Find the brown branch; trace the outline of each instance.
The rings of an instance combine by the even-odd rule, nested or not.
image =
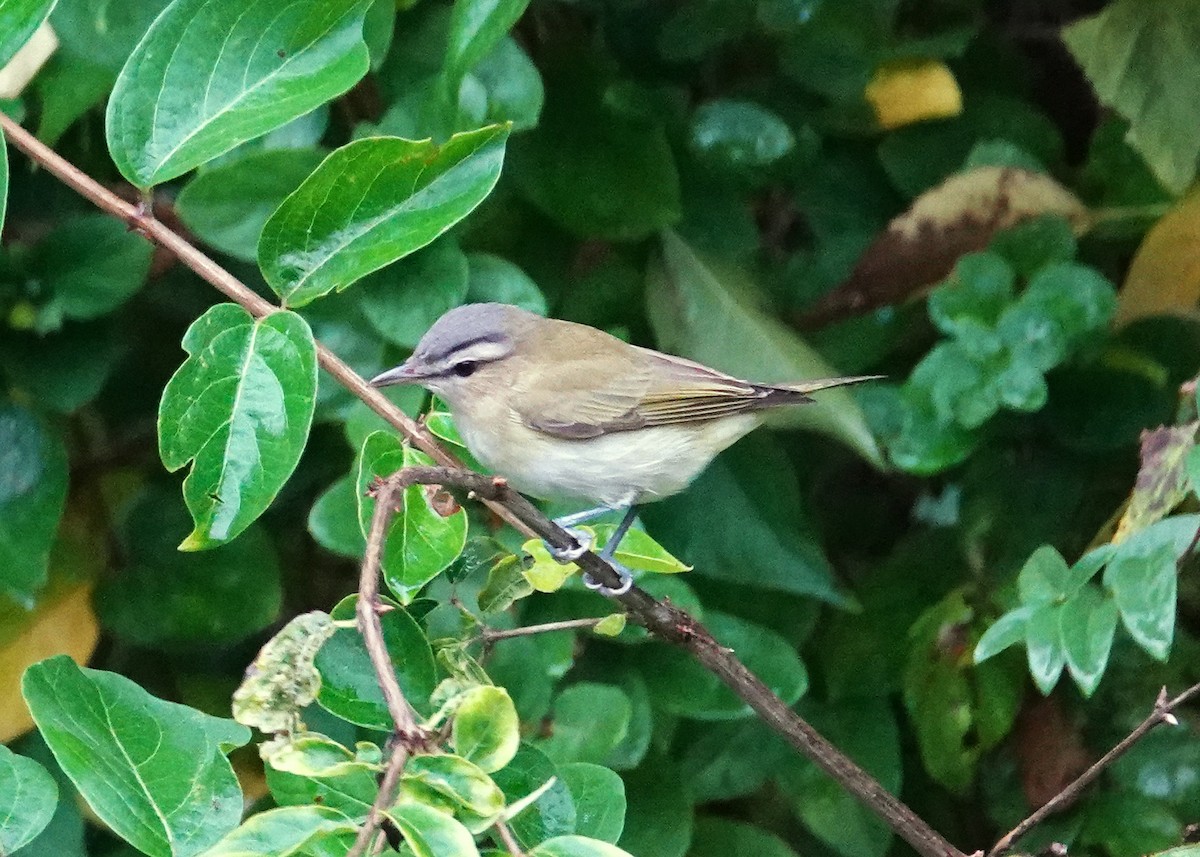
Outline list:
[[[364,854],[378,831],[387,808],[392,802],[404,767],[411,753],[424,747],[428,737],[417,723],[414,711],[403,695],[384,639],[380,616],[383,606],[378,595],[382,552],[389,523],[397,511],[397,499],[402,497],[403,487],[387,481],[378,488],[360,576],[356,613],[357,623],[394,725],[391,755],[376,797],[347,857],[359,857]]]
[[[636,586],[616,599],[625,607],[631,619],[661,638],[682,647],[748,704],[766,723],[880,817],[896,833],[924,857],[966,857],[910,809],[788,707],[771,689],[739,661],[733,652],[719,643],[704,626],[685,612],[668,603],[658,601]],[[521,495],[511,490],[504,480],[462,469],[439,467],[409,467],[387,480],[401,485],[434,484],[465,489],[478,498],[503,502],[527,527],[553,547],[562,549],[576,546],[572,536],[549,519]],[[575,561],[592,579],[612,588],[621,582],[615,570],[591,550]]]
[[[496,821],[494,826],[501,841],[511,857],[525,857],[524,851],[521,848],[515,837],[506,823],[501,819]]]
[[[798,716],[691,616],[635,587],[618,598],[634,620],[663,639],[683,647],[753,709],[764,721],[859,799],[923,857],[961,857],[965,856]],[[536,535],[555,548],[576,548],[573,537],[500,480],[467,471],[423,427],[414,422],[323,345],[317,344],[318,361],[323,369],[442,466],[433,468],[415,468],[429,483],[455,485],[474,491],[497,515],[525,535]],[[127,203],[47,147],[1,112],[0,127],[14,146],[74,190],[172,253],[186,266],[257,318],[279,310],[246,286],[184,238],[136,206]],[[591,578],[609,587],[618,587],[622,581],[610,565],[589,551],[577,563]],[[377,614],[362,607],[366,600],[360,596],[360,623],[374,634],[379,626]]]
[[[608,617],[596,617],[552,622],[525,626],[509,629],[500,629],[486,628],[481,631],[480,638],[486,646],[496,641],[520,637],[567,630],[590,629],[604,621]]]
[[[1200,693],[1200,682],[1173,698],[1168,698],[1166,688],[1161,689],[1151,713],[1122,740],[1045,804],[1032,813],[1001,838],[988,853],[987,857],[1000,857],[1011,849],[1018,840],[1047,817],[1069,806],[1078,798],[1085,788],[1098,778],[1102,772],[1137,743],[1144,736],[1160,724],[1179,725],[1174,710]]]
[[[188,268],[258,319],[281,309],[259,295],[187,240],[139,207],[124,200],[53,151],[5,114],[0,113],[0,127],[9,141],[65,184],[106,212],[120,219],[132,229],[171,252]],[[349,391],[402,433],[412,444],[444,466],[460,466],[460,462],[439,444],[425,428],[414,421],[319,341],[317,353],[319,365]],[[523,529],[503,506],[490,504],[496,514],[518,530]]]

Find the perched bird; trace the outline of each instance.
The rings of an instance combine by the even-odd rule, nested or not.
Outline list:
[[[621,574],[623,585],[614,590],[584,581],[608,595],[625,593],[632,582],[628,571],[613,561],[613,553],[635,518],[636,505],[680,493],[720,452],[757,426],[766,409],[812,402],[810,393],[879,376],[845,377],[791,384],[762,384],[741,380],[695,362],[633,345],[587,325],[545,318],[514,306],[486,302],[453,308],[436,321],[404,363],[373,378],[374,387],[419,382],[447,402],[458,430],[473,455],[519,491],[543,499],[588,501],[600,506],[557,520],[563,526],[574,526],[613,509],[626,509],[625,517],[600,554]],[[589,546],[581,541],[579,550],[555,553],[560,562],[575,559]]]

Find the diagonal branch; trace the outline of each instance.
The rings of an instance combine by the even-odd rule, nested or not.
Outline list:
[[[632,619],[662,639],[682,647],[748,704],[765,722],[867,806],[923,857],[965,857],[962,853],[931,828],[909,808],[802,719],[736,657],[735,653],[720,644],[700,622],[670,603],[657,601],[642,589],[635,587],[617,598]],[[464,469],[440,467],[408,467],[386,480],[405,487],[414,484],[433,484],[467,489],[474,498],[502,502],[523,524],[550,545],[564,550],[575,547],[574,538],[499,478]],[[575,561],[583,571],[606,586],[615,587],[621,582],[616,570],[591,550]]]
[[[923,857],[965,857],[906,806],[796,714],[782,700],[689,614],[635,587],[619,598],[631,618],[659,637],[680,646],[729,687],[769,725],[861,801]],[[573,537],[499,479],[468,471],[421,426],[413,421],[322,344],[317,343],[318,360],[323,369],[442,466],[431,468],[412,468],[403,472],[409,484],[427,483],[457,486],[470,490],[505,521],[524,534],[538,536],[552,546],[565,549],[576,547]],[[256,317],[264,317],[280,308],[259,296],[190,242],[136,206],[126,202],[46,146],[9,117],[0,112],[0,126],[11,143],[72,189],[174,254],[187,267]],[[615,588],[622,584],[615,570],[593,552],[587,552],[577,561],[583,570],[599,583]],[[373,611],[358,614],[365,636],[379,630],[379,615]],[[377,514],[387,516],[394,503],[377,502]],[[402,489],[404,481],[396,479],[395,488]]]
[[[1179,725],[1173,711],[1200,693],[1200,684],[1196,684],[1173,698],[1168,698],[1166,688],[1162,688],[1151,713],[1123,739],[1049,801],[1027,817],[1001,838],[988,853],[987,857],[1000,857],[1010,851],[1018,840],[1049,816],[1073,804],[1087,786],[1097,779],[1103,771],[1159,724]]]

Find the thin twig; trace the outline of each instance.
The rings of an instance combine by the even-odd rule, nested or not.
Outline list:
[[[608,617],[596,617],[559,621],[525,626],[509,629],[500,629],[486,628],[481,631],[480,636],[485,645],[501,640],[567,630],[590,629],[604,621]]]
[[[1032,813],[1001,838],[986,857],[999,857],[1009,851],[1019,839],[1047,817],[1071,805],[1089,784],[1098,778],[1103,771],[1159,724],[1179,725],[1173,711],[1200,693],[1200,682],[1171,699],[1167,697],[1166,687],[1162,688],[1151,713],[1121,741],[1045,804]]]
[[[415,713],[405,698],[399,685],[383,635],[380,614],[382,607],[379,596],[379,579],[383,546],[386,539],[387,527],[397,510],[396,503],[403,490],[395,481],[384,481],[375,493],[375,504],[361,570],[356,611],[357,622],[399,740],[404,745],[422,741],[424,737],[417,725]]]
[[[392,801],[404,767],[411,752],[423,746],[428,739],[417,723],[415,712],[403,695],[384,639],[380,616],[382,606],[379,595],[379,581],[382,551],[390,521],[397,511],[397,498],[402,496],[403,488],[394,483],[385,482],[378,488],[360,576],[358,599],[356,610],[357,623],[394,725],[392,752],[375,800],[346,857],[359,857],[367,851],[383,820],[385,811]]]
[[[726,684],[768,724],[858,798],[923,857],[960,857],[964,856],[880,784],[809,726],[690,615],[636,587],[618,598],[628,611],[631,619],[663,639],[681,646]],[[457,469],[462,466],[421,426],[415,423],[327,348],[318,343],[318,360],[323,369],[442,466],[436,469],[444,478],[430,478],[433,484],[457,485],[473,490],[502,519],[527,536],[536,535],[559,549],[576,547],[574,538],[516,492],[508,491],[503,481]],[[32,136],[9,117],[0,112],[0,126],[11,143],[52,174],[98,206],[173,253],[185,265],[257,318],[278,310],[177,233],[108,190]],[[593,552],[586,552],[577,563],[597,582],[616,589],[622,582],[613,568]],[[364,626],[378,626],[378,615],[366,615]]]
[[[409,748],[399,740],[394,747],[375,799],[362,826],[359,830],[354,843],[347,853],[345,857],[359,857],[368,851],[368,847],[379,834],[379,829],[384,819],[384,814],[392,802],[404,768],[410,754]],[[372,846],[369,853],[375,853],[378,849]]]
[[[512,857],[526,857],[515,837],[506,823],[503,819],[498,819],[494,826],[502,842],[506,849]]]

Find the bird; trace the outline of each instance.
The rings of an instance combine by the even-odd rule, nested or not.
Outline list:
[[[592,546],[575,527],[612,510],[624,510],[623,518],[600,554],[621,576],[620,587],[605,587],[585,576],[585,585],[608,596],[623,595],[633,583],[629,570],[614,560],[614,552],[635,519],[637,506],[682,492],[719,453],[759,425],[766,410],[812,402],[811,393],[882,377],[855,376],[782,384],[745,381],[691,360],[631,344],[589,325],[544,317],[513,305],[475,302],[448,310],[424,334],[407,360],[370,380],[374,387],[420,383],[446,402],[459,434],[474,457],[520,492],[540,499],[592,503],[593,507],[555,520],[575,535],[578,549],[550,551],[559,562],[571,562]]]

